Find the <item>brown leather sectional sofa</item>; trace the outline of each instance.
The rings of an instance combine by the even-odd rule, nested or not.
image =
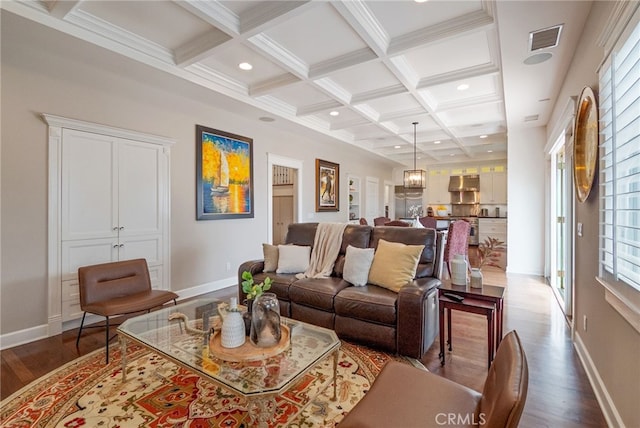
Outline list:
[[[441,244],[439,236],[434,229],[356,225],[350,224],[345,229],[339,255],[336,260],[332,276],[328,278],[296,278],[295,274],[262,273],[264,266],[263,260],[246,261],[238,268],[238,283],[240,300],[245,298],[241,284],[242,271],[250,271],[258,284],[268,276],[274,281],[269,291],[276,294],[280,302],[281,315],[335,330],[339,337],[410,357],[420,358],[432,344],[438,331],[438,306],[437,289],[441,283],[438,278]],[[412,245],[425,245],[420,258],[415,279],[402,287],[399,293],[371,284],[357,288],[341,278],[348,244],[360,248],[376,248],[380,239]],[[286,244],[313,246],[318,223],[296,223],[289,226]]]

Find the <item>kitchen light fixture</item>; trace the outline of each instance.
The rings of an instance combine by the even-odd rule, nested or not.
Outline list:
[[[239,64],[238,63],[238,67],[243,70],[246,71],[252,70],[253,66],[249,63],[245,62],[243,62]]]
[[[418,170],[416,166],[416,129],[418,122],[413,122],[414,130],[414,166],[413,170],[404,170],[404,187],[412,189],[424,189],[426,186],[426,171],[422,170]]]

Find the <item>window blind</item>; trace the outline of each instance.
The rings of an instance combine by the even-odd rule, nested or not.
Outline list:
[[[640,22],[618,50],[614,50],[610,58],[601,69],[599,78],[600,86],[600,253],[601,275],[627,284],[640,291]]]

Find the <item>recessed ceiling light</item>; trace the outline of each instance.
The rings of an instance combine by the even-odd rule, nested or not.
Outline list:
[[[492,150],[487,150],[488,153],[492,153],[494,151]]]
[[[331,111],[329,114],[332,116],[338,116],[340,113],[337,111]]]
[[[466,90],[470,87],[469,86],[468,84],[459,84],[461,85],[457,86],[457,90],[462,91]]]
[[[275,120],[275,119],[271,117],[263,116],[264,117],[259,117],[259,120],[265,122],[274,122]]]
[[[394,149],[399,149],[402,147],[400,145],[396,145],[395,144]]]
[[[480,139],[484,139],[487,138],[487,135],[480,135],[479,137]]]
[[[417,3],[423,3],[429,0],[413,0]]]
[[[439,140],[435,141],[434,140],[433,144],[441,144],[441,141]]]
[[[456,155],[453,153],[452,153],[448,156],[452,156],[451,157]]]
[[[238,65],[238,67],[241,69],[247,71],[252,70],[253,66],[249,63],[247,62],[243,62]]]

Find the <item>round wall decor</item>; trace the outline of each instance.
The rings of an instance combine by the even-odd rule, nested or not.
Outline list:
[[[574,180],[577,197],[580,202],[584,202],[587,198],[590,192],[594,179],[598,157],[598,139],[599,135],[598,118],[598,112],[596,100],[593,90],[589,87],[584,87],[579,98],[576,113],[574,135]]]

